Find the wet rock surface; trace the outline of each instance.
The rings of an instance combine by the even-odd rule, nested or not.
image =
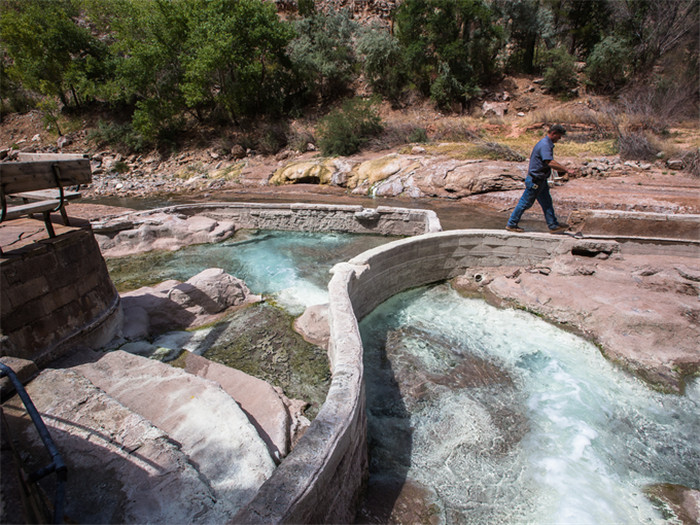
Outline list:
[[[607,252],[590,245],[587,250],[575,249],[531,267],[472,268],[468,274],[454,280],[454,287],[466,293],[480,292],[498,304],[514,304],[541,315],[565,328],[571,329],[596,342],[606,356],[663,390],[682,391],[685,377],[697,374],[700,369],[700,338],[698,297],[700,287],[694,277],[700,270],[696,252],[685,255],[637,255],[626,252],[625,248]]]
[[[318,409],[325,399],[330,381],[330,372],[325,350],[304,340],[301,336],[292,330],[293,317],[277,307],[263,303],[236,312],[225,322],[215,328],[216,335],[203,355],[212,361],[236,368],[282,389],[287,396],[308,401],[309,405],[305,414],[311,419],[318,413]]]

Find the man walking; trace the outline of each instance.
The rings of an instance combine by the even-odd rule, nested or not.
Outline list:
[[[568,226],[560,225],[555,215],[553,204],[549,189],[547,180],[551,173],[552,169],[560,173],[571,173],[568,169],[553,159],[553,147],[566,133],[565,127],[555,123],[549,129],[548,133],[536,144],[531,153],[528,172],[525,182],[526,188],[516,207],[512,213],[507,223],[506,230],[519,233],[525,231],[517,225],[523,213],[533,205],[536,199],[541,206],[550,232],[554,233],[566,230]]]

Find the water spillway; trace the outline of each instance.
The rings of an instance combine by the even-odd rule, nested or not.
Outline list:
[[[370,447],[370,496],[359,521],[402,521],[395,508],[414,516],[427,516],[432,523],[654,523],[663,517],[645,494],[646,487],[671,483],[695,488],[700,480],[700,421],[697,416],[700,403],[700,386],[696,379],[682,396],[659,393],[605,360],[595,346],[524,311],[497,309],[480,300],[463,298],[445,284],[398,294],[375,309],[361,324],[365,354],[365,378],[367,385],[368,440]],[[397,487],[413,486],[410,498]]]

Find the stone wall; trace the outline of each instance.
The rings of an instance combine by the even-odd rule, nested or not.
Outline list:
[[[119,314],[119,296],[109,277],[106,266],[92,232],[84,229],[74,229],[56,237],[33,243],[21,249],[6,252],[0,260],[0,326],[2,333],[0,354],[31,360],[42,366],[71,346],[81,342],[85,344],[106,343],[113,335],[111,331]]]
[[[189,204],[127,214],[92,223],[95,233],[103,235],[125,229],[156,215],[165,213],[190,217],[196,215],[209,217],[219,221],[231,222],[239,229],[267,229],[314,232],[329,232],[368,233],[388,235],[407,236],[441,230],[436,213],[430,210],[400,208],[381,206],[374,208],[364,208],[358,205],[339,205],[295,203],[291,204],[237,203],[208,203],[206,204]]]
[[[357,502],[366,479],[367,454],[366,435],[365,394],[363,383],[363,351],[357,322],[382,302],[398,292],[414,287],[462,275],[470,266],[489,266],[533,264],[556,253],[595,242],[548,234],[511,235],[505,232],[481,230],[462,230],[426,234],[393,242],[365,252],[347,262],[335,265],[329,287],[330,359],[333,376],[329,394],[318,415],[296,447],[261,488],[255,499],[233,519],[233,523],[345,523],[353,521]]]

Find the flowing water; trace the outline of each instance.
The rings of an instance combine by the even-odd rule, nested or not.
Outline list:
[[[401,293],[382,304],[361,323],[365,353],[370,454],[370,494],[374,487],[382,496],[384,508],[372,508],[372,495],[358,521],[403,521],[419,515],[423,522],[437,523],[658,523],[664,518],[644,493],[646,486],[665,483],[700,489],[700,383],[691,382],[684,396],[657,393],[605,360],[595,346],[526,312],[493,308],[483,301],[461,297],[446,284]],[[414,488],[402,497],[400,486]]]
[[[525,312],[492,308],[481,300],[462,298],[445,283],[399,294],[378,307],[361,323],[365,352],[370,460],[369,499],[357,521],[447,523],[657,523],[665,518],[645,494],[646,486],[669,483],[700,489],[700,384],[692,381],[684,396],[659,394],[604,359],[596,347]],[[305,306],[327,301],[326,286],[331,266],[390,239],[384,237],[261,231],[241,233],[226,243],[190,247],[173,253],[152,254],[109,261],[110,271],[123,290],[171,278],[185,280],[207,267],[220,267],[245,281],[254,293],[265,294],[293,315],[301,314]],[[204,337],[220,361],[230,365],[232,333],[239,335],[244,325],[270,327],[269,321],[254,322],[247,316],[215,330],[218,338]],[[308,383],[325,380],[324,372],[303,376]]]
[[[330,279],[329,269],[338,262],[347,260],[364,251],[396,239],[397,237],[373,235],[357,235],[341,233],[313,233],[264,230],[241,230],[231,239],[221,243],[190,246],[174,252],[151,252],[140,255],[107,260],[110,276],[119,290],[123,291],[154,284],[170,279],[185,281],[205,269],[216,267],[244,281],[252,293],[270,296],[293,314],[300,315],[307,306],[328,302],[327,284]]]

